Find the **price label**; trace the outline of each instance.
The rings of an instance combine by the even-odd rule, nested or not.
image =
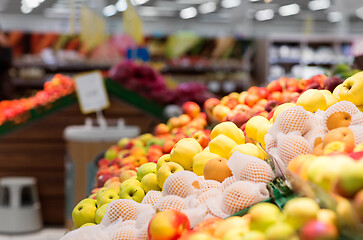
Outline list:
[[[107,93],[101,73],[98,71],[94,71],[88,73],[80,74],[75,77],[75,82],[77,91],[77,95],[80,106],[82,113],[87,114],[93,112],[99,111],[108,107],[109,107],[109,99]]]

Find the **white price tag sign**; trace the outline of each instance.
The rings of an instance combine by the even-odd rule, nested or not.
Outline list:
[[[75,76],[75,81],[77,92],[79,102],[82,113],[87,114],[93,112],[99,111],[108,107],[109,105],[109,99],[107,93],[101,73],[98,71],[94,71],[92,72],[86,73]]]

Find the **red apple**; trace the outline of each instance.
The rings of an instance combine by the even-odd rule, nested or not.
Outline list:
[[[203,221],[193,228],[193,230],[198,231],[204,231],[209,233],[213,236],[216,229],[217,225],[223,221],[223,219],[218,217],[211,217],[213,218],[208,218],[208,219]]]
[[[353,152],[348,155],[355,160],[359,161],[363,160],[363,151],[359,151],[361,152]]]
[[[196,131],[192,136],[192,138],[196,139],[203,149],[207,147],[209,143],[209,137],[202,131]]]
[[[103,187],[106,181],[112,178],[113,177],[115,177],[110,173],[106,173],[108,174],[103,174],[98,176],[96,179],[96,187],[99,188]]]
[[[207,99],[204,103],[204,108],[206,113],[209,118],[213,117],[212,116],[212,114],[214,107],[218,105],[219,103],[220,105],[220,100],[216,98],[211,98]]]
[[[110,161],[104,158],[100,160],[99,159],[97,166],[98,164],[98,168],[100,168],[107,167],[110,162]]]
[[[283,90],[282,86],[279,81],[276,80],[271,82],[267,85],[267,91],[268,89],[270,93],[277,92],[282,92]]]
[[[226,104],[225,105],[231,109],[234,109],[239,103],[239,101],[238,100],[233,98],[229,98]]]
[[[191,121],[191,117],[185,114],[183,114],[178,117],[179,121],[179,127],[181,127],[185,126]]]
[[[312,221],[308,223],[302,228],[302,229],[300,233],[300,239],[303,240],[320,240],[329,239],[331,240],[338,239],[338,232],[335,226],[331,224],[317,221]]]
[[[163,153],[166,154],[170,153],[175,144],[175,143],[172,139],[169,139],[165,140],[163,145],[162,148]]]
[[[179,118],[175,117],[170,118],[167,122],[167,126],[168,126],[170,130],[177,128],[180,126]]]
[[[283,96],[281,92],[275,91],[277,92],[273,92],[269,95],[268,100],[275,100],[279,102],[282,102],[283,100]]]
[[[199,118],[206,120],[207,120],[207,118],[206,113],[202,112],[201,112],[198,117]]]
[[[192,119],[197,117],[200,113],[200,108],[198,104],[194,102],[188,101],[189,102],[185,102],[182,106],[182,109],[183,113],[188,115]]]
[[[161,123],[157,125],[154,130],[155,135],[158,136],[163,135],[169,133],[169,128],[166,124],[162,123]]]
[[[227,121],[230,121],[236,124],[238,128],[239,127],[240,127],[250,119],[250,113],[242,112],[237,111],[239,112],[234,112],[233,116],[227,117]]]
[[[245,104],[249,106],[249,107],[253,107],[260,99],[257,95],[253,94],[249,94],[245,99]]]
[[[267,98],[269,94],[269,90],[267,88],[263,87],[259,87],[257,91],[257,95],[258,95],[260,99],[267,99]]]
[[[253,86],[249,88],[247,92],[250,94],[255,95],[259,94],[258,93],[259,88],[257,86]]]
[[[173,240],[177,239],[185,232],[190,230],[190,223],[186,215],[178,210],[170,209],[165,211],[156,213],[149,223],[148,230],[148,239],[153,240]]]

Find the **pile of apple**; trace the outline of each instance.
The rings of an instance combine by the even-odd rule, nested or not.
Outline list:
[[[56,74],[51,80],[44,83],[44,90],[39,91],[33,96],[28,98],[24,98],[12,100],[4,100],[0,102],[0,125],[8,121],[16,121],[17,117],[19,117],[30,110],[39,106],[43,106],[53,102],[58,99],[69,94],[73,93],[75,88],[74,83],[72,79],[66,76],[60,74]]]
[[[228,240],[275,240],[280,239],[299,240],[338,239],[339,235],[338,228],[338,221],[336,213],[327,209],[321,209],[315,201],[309,198],[295,198],[286,203],[282,211],[275,205],[271,203],[259,203],[250,208],[247,214],[242,217],[235,216],[225,219],[213,217],[203,221],[196,226],[191,230],[189,221],[186,215],[179,211],[173,210],[169,210],[157,213],[152,219],[148,227],[148,239],[157,240],[161,239],[166,240],[174,239],[189,240],[219,239]]]
[[[220,100],[215,98],[211,98],[204,102],[204,106],[208,117],[213,121],[219,122],[228,121],[232,121],[239,127],[243,126],[252,116],[262,116],[271,118],[274,109],[279,105],[283,103],[295,103],[301,93],[309,89],[329,89],[334,88],[343,81],[337,78],[328,78],[323,75],[317,75],[309,79],[307,79],[281,78],[271,82],[265,87],[258,87],[254,86],[243,92],[239,93],[234,92],[224,97]]]

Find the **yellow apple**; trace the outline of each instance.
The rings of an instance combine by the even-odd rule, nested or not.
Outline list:
[[[109,203],[115,200],[119,199],[119,194],[114,190],[111,189],[104,191],[102,194],[97,197],[97,203],[98,207],[100,207],[105,204]]]
[[[348,78],[342,83],[342,86],[337,93],[340,100],[346,100],[351,102],[355,104],[356,105],[363,105],[363,96],[362,91],[363,93],[363,71],[359,72]]]
[[[245,138],[243,133],[241,129],[236,126],[233,122],[222,122],[224,123],[220,123],[213,128],[211,132],[211,140],[212,140],[219,135],[222,134],[228,137],[233,140],[238,144],[242,144],[245,143]]]
[[[245,143],[247,144],[243,144],[235,146],[230,152],[229,157],[236,151],[237,151],[244,154],[254,156],[258,158],[260,158],[262,157],[260,152],[257,146],[251,143]]]
[[[85,223],[87,224],[83,224],[80,228],[89,226],[93,226],[97,224],[93,223]]]
[[[212,140],[211,141],[209,144],[209,146],[210,152],[218,155],[223,158],[224,158],[228,159],[230,151],[236,146],[237,146],[237,143],[228,137],[222,134],[220,134]]]
[[[261,125],[257,132],[257,134],[256,141],[260,143],[264,149],[266,149],[265,142],[264,137],[265,139],[265,135],[269,132],[268,131],[272,126],[274,124],[268,123],[267,124]]]
[[[271,203],[258,203],[250,208],[248,212],[251,216],[251,220],[250,229],[259,231],[264,232],[271,226],[278,222],[281,218],[282,214],[279,208],[275,205]]]
[[[167,162],[170,162],[170,154],[166,154],[162,155],[159,159],[158,158],[156,170],[158,171],[163,164]]]
[[[127,186],[132,185],[141,186],[141,182],[135,178],[131,178],[126,180],[121,184],[120,188],[121,190]]]
[[[333,95],[335,95],[339,100],[339,95],[341,88],[342,90],[343,84],[342,82],[340,85],[339,83],[338,87],[337,85],[333,91]]]
[[[202,151],[202,148],[196,139],[192,138],[184,138],[177,142],[171,151],[170,156],[170,161],[173,162],[177,163],[183,167],[185,171],[186,170],[192,171],[193,163],[193,157],[198,153]]]
[[[328,108],[327,104],[326,99],[323,94],[319,90],[315,89],[309,89],[301,94],[296,103],[296,105],[301,106],[307,111],[313,112],[313,113],[317,111],[319,109],[324,111]]]
[[[275,121],[278,115],[289,108],[296,106],[296,104],[292,103],[286,103],[279,105],[275,110],[273,114],[272,121],[273,122]]]
[[[95,204],[87,202],[80,202],[80,203],[76,205],[72,212],[72,217],[75,227],[78,228],[87,223],[95,223],[95,216],[97,209],[97,208],[95,205]]]
[[[248,138],[255,140],[257,140],[257,134],[260,127],[261,129],[261,126],[268,125],[270,124],[269,120],[266,118],[262,116],[254,116],[248,120],[245,127],[245,131]]]
[[[317,219],[317,215],[319,210],[320,210],[319,206],[316,202],[316,201],[310,198],[302,197],[300,198],[296,198],[288,201],[285,205],[283,209],[283,213],[287,222],[292,225],[295,229],[299,229],[304,225],[310,221],[315,220]]]
[[[210,152],[206,152],[202,151],[194,156],[193,159],[193,172],[199,176],[203,176],[204,174],[204,168],[206,163],[211,159],[215,158],[219,158],[220,156],[216,154]]]
[[[235,216],[233,217],[227,218],[227,219],[219,223],[216,228],[215,231],[214,235],[218,238],[222,238],[229,230],[238,228],[241,229],[245,230],[247,233],[249,229],[249,222],[244,219],[240,217]]]
[[[103,205],[97,209],[95,216],[95,220],[96,224],[100,224],[100,222],[101,222],[103,218],[106,213],[107,208],[108,204],[105,204]]]
[[[333,94],[328,90],[319,90],[324,96],[326,100],[327,106],[329,107],[334,104],[338,102],[338,100],[339,100],[337,96]]]
[[[147,173],[142,179],[141,183],[141,187],[145,192],[146,193],[151,190],[160,191],[161,191],[161,189],[158,185],[157,176],[155,173]]]
[[[183,171],[184,169],[182,166],[174,162],[168,162],[164,164],[163,164],[157,172],[157,177],[158,185],[162,190],[165,181],[167,178],[169,176],[174,173],[179,171]]]

